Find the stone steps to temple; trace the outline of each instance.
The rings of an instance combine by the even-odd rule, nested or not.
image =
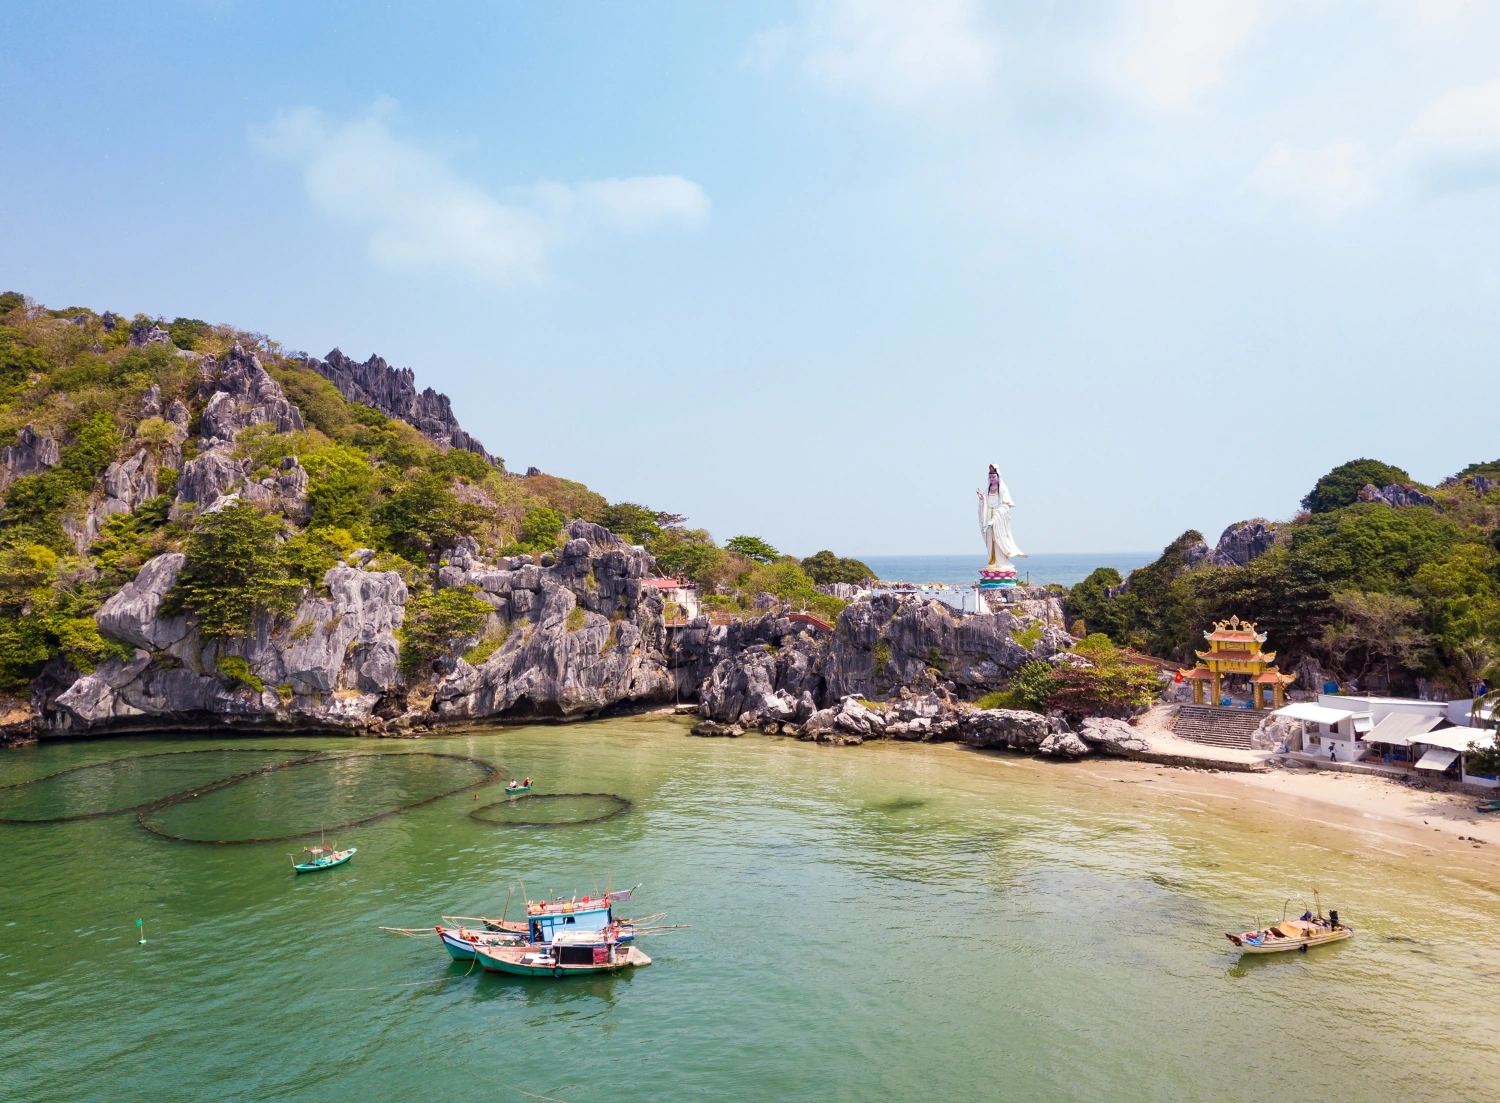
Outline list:
[[[1240,749],[1251,749],[1251,737],[1266,715],[1265,711],[1198,705],[1182,705],[1173,723],[1173,733],[1183,738],[1208,745]]]

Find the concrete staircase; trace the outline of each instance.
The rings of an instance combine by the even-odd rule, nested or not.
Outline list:
[[[1173,731],[1177,736],[1196,742],[1214,746],[1247,750],[1251,748],[1251,736],[1268,713],[1262,710],[1256,710],[1184,704],[1173,721]]]

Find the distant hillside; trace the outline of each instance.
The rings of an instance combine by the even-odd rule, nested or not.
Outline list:
[[[1101,568],[1071,590],[1068,614],[1118,642],[1187,664],[1193,661],[1205,628],[1232,615],[1255,621],[1268,635],[1283,670],[1301,668],[1310,687],[1329,675],[1367,688],[1416,693],[1424,680],[1432,690],[1467,698],[1478,681],[1493,680],[1500,655],[1500,491],[1500,461],[1474,464],[1436,488],[1414,483],[1401,468],[1362,458],[1342,465],[1322,477],[1303,500],[1304,511],[1287,523],[1242,522],[1227,529],[1213,549],[1192,529],[1173,542],[1158,560],[1123,579],[1113,569]]]

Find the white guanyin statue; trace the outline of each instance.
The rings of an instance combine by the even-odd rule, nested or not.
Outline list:
[[[980,528],[989,556],[988,567],[981,576],[997,577],[1008,575],[1014,578],[1015,568],[1011,557],[1025,557],[1013,539],[1010,521],[1010,510],[1014,503],[997,467],[989,464],[987,491],[978,491]]]

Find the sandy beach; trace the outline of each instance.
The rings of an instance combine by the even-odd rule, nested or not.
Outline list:
[[[1271,815],[1356,833],[1366,843],[1401,859],[1440,855],[1478,864],[1487,874],[1500,865],[1500,821],[1475,811],[1476,799],[1471,796],[1419,790],[1373,776],[1316,771],[1273,770],[1263,773],[1221,771],[1109,759],[1089,759],[1076,767],[1105,783],[1147,785],[1160,794],[1227,802],[1243,807],[1245,801]]]

